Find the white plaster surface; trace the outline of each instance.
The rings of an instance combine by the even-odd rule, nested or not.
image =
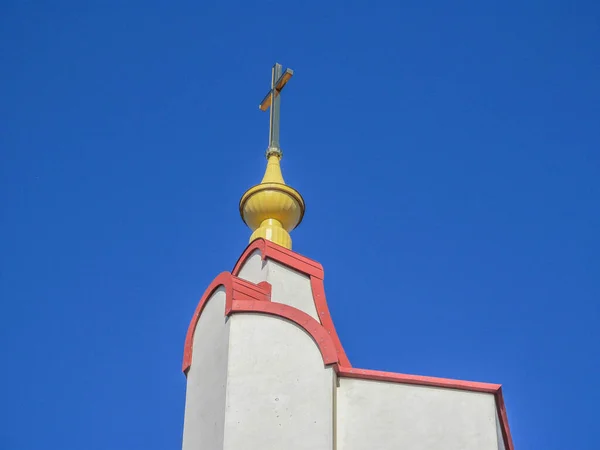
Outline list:
[[[262,281],[268,281],[272,286],[272,290],[271,301],[286,304],[294,307],[308,314],[320,323],[320,319],[316,308],[310,283],[310,278],[306,275],[268,258],[264,261],[261,260],[261,256],[259,251],[255,250],[242,266],[239,272],[238,277],[257,284]]]
[[[224,449],[229,450],[249,449],[274,450],[291,449],[296,450],[333,449],[333,369],[324,367],[322,357],[316,343],[303,329],[284,319],[256,313],[244,313],[231,316],[229,364]]]
[[[266,281],[266,275],[265,262],[261,258],[261,254],[259,250],[254,250],[246,260],[243,264],[237,276],[238,277],[256,284],[262,281]]]
[[[398,449],[417,450],[496,450],[500,448],[497,441],[495,400],[492,394],[471,392],[449,389],[345,378],[340,378],[337,396],[337,450],[365,450],[369,449],[386,450]]]
[[[272,292],[271,301],[276,302],[283,303],[301,310],[320,322],[319,316],[316,309],[314,301],[309,277],[273,260],[267,259],[267,263],[266,267],[267,275],[266,279],[272,286]]]
[[[505,450],[505,448],[504,439],[502,434],[502,430],[498,414],[496,413],[496,428],[497,434],[498,450]]]
[[[197,324],[193,342],[192,363],[187,375],[186,403],[185,410],[183,442],[183,450],[216,449],[223,449],[224,428],[229,337],[229,324],[224,315],[225,307],[225,289],[221,286],[213,294],[206,304]]]

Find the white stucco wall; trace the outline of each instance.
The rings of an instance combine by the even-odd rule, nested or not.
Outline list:
[[[184,423],[183,450],[223,449],[224,428],[229,338],[229,324],[224,315],[225,307],[225,292],[222,286],[209,299],[198,321],[193,341],[192,363],[187,375],[186,402]]]
[[[337,436],[338,450],[364,450],[368,449],[387,450],[407,449],[414,450],[495,450],[502,449],[497,440],[495,399],[492,394],[471,392],[449,389],[345,378],[340,378],[337,396]]]
[[[258,283],[262,281],[268,281],[272,286],[271,301],[286,304],[301,310],[320,322],[314,301],[309,276],[290,268],[271,259],[261,260],[260,252],[256,249],[250,256],[242,266],[239,272],[238,277],[254,283]]]
[[[499,417],[496,411],[496,430],[498,445],[498,450],[505,450],[504,438],[503,437],[502,433],[502,429]]]
[[[305,331],[289,321],[272,316],[252,313],[244,313],[231,316],[228,385],[224,449],[229,450],[249,449],[274,450],[325,450],[333,448],[333,403],[334,375],[332,369],[324,367],[322,357],[316,344]]]
[[[266,279],[272,286],[272,290],[271,301],[276,302],[283,303],[294,307],[308,314],[315,319],[320,322],[314,301],[309,277],[275,261],[267,259],[266,270],[267,274]]]
[[[262,281],[266,281],[266,271],[264,267],[266,263],[261,258],[261,254],[259,250],[254,250],[250,255],[245,261],[239,271],[238,277],[256,284]]]

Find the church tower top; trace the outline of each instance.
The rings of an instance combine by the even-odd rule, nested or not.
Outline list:
[[[280,96],[281,91],[293,75],[292,69],[287,69],[282,74],[282,66],[277,63],[272,67],[271,88],[259,106],[262,111],[270,110],[270,121],[269,144],[266,152],[267,164],[266,170],[261,183],[252,187],[245,192],[240,200],[239,207],[241,217],[253,232],[250,238],[250,242],[261,237],[286,248],[291,249],[292,243],[289,232],[295,228],[302,220],[305,209],[304,200],[298,191],[285,184],[281,171],[280,163],[283,153],[279,144]]]

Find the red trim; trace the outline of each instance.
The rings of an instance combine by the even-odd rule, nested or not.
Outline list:
[[[271,288],[270,284],[266,282],[256,285],[250,282],[233,276],[228,272],[223,272],[217,276],[204,292],[194,313],[187,331],[184,347],[184,352],[182,370],[185,374],[189,368],[192,362],[193,344],[193,338],[196,327],[201,314],[206,304],[214,292],[221,286],[225,286],[226,304],[236,300],[252,300],[261,301],[270,300]]]
[[[252,300],[234,300],[227,306],[226,315],[243,312],[250,313],[260,313],[277,316],[288,320],[294,323],[303,329],[313,338],[321,353],[325,365],[335,364],[338,361],[336,348],[331,338],[323,326],[310,316],[302,311],[288,305],[278,303]]]
[[[497,409],[503,437],[505,445],[507,450],[514,450],[514,446],[511,434],[506,410],[501,386],[496,393],[496,405]]]
[[[409,384],[438,387],[457,389],[480,392],[495,393],[500,389],[500,385],[487,383],[473,382],[441,378],[379,371],[342,367],[338,367],[337,371],[339,377],[353,378]]]
[[[272,289],[272,285],[266,281],[262,281],[262,282],[257,283],[257,286],[265,292],[269,299],[270,301],[271,297]]]
[[[323,279],[323,269],[320,263],[310,259],[283,247],[260,238],[251,242],[239,258],[234,267],[232,274],[236,276],[246,260],[255,250],[259,250],[263,261],[267,257],[310,276],[314,276]]]
[[[344,350],[335,328],[334,324],[329,311],[325,295],[323,279],[311,276],[310,278],[311,288],[315,305],[320,319],[323,326],[327,331],[331,337],[334,343],[338,356],[339,364],[344,367],[351,368],[351,364]]]
[[[226,297],[225,315],[241,312],[253,312],[274,315],[291,321],[309,333],[319,348],[325,365],[338,363],[338,352],[337,347],[328,330],[312,317],[300,310],[284,304],[270,302],[271,292],[271,285],[267,282],[255,284],[234,276],[228,272],[223,272],[217,276],[205,291],[194,313],[188,329],[185,342],[182,369],[185,374],[192,364],[193,338],[196,327],[203,310],[208,301],[220,286],[224,286]]]
[[[251,242],[242,254],[236,263],[231,274],[237,276],[243,265],[252,253],[257,250],[260,252],[262,260],[269,258],[309,276],[310,280],[314,303],[319,315],[320,321],[330,336],[335,346],[338,356],[339,364],[347,367],[351,367],[351,363],[346,355],[332,320],[327,303],[323,284],[324,272],[321,264],[283,247],[260,238]]]
[[[184,352],[182,370],[185,374],[189,368],[191,364],[193,345],[193,337],[198,320],[208,300],[212,295],[214,291],[221,286],[225,286],[226,296],[227,297],[231,296],[232,288],[231,274],[228,272],[223,272],[216,277],[207,288],[201,298],[197,306],[190,323],[187,332],[184,347]]]
[[[236,276],[245,262],[254,251],[258,250],[261,256],[261,258],[264,262],[267,253],[266,248],[267,241],[263,239],[256,239],[249,244],[244,251],[240,256],[237,261],[231,273]]]

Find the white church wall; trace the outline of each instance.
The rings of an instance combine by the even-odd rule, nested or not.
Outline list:
[[[494,396],[490,394],[450,389],[346,378],[340,378],[337,396],[337,436],[338,450],[364,450],[368,449],[387,450],[402,448],[413,450],[495,450],[504,449],[498,444],[496,407]]]
[[[293,323],[277,317],[253,313],[231,316],[230,354],[225,432],[225,450],[254,449],[326,450],[333,448],[333,406],[334,374],[332,369],[324,367],[321,353],[310,335]]]
[[[214,449],[223,449],[226,390],[229,338],[229,325],[224,315],[225,307],[225,289],[221,286],[213,294],[206,304],[197,324],[193,342],[192,364],[187,374],[186,403],[184,425],[183,450]]]
[[[239,271],[237,275],[238,277],[256,284],[262,281],[266,281],[266,275],[265,264],[261,257],[261,254],[259,250],[254,250],[250,255],[245,261]]]
[[[267,259],[267,263],[266,267],[267,271],[266,281],[272,285],[271,301],[276,302],[283,303],[301,310],[320,322],[314,301],[309,276],[292,269],[273,260]]]
[[[506,450],[504,442],[504,440],[502,432],[502,428],[501,424],[500,419],[497,412],[496,413],[496,431],[498,446],[498,450]]]
[[[262,262],[260,251],[256,249],[243,264],[237,276],[253,283],[258,283],[262,281],[268,281],[272,286],[271,301],[286,304],[301,310],[320,322],[314,301],[309,276],[290,268],[271,259]]]

